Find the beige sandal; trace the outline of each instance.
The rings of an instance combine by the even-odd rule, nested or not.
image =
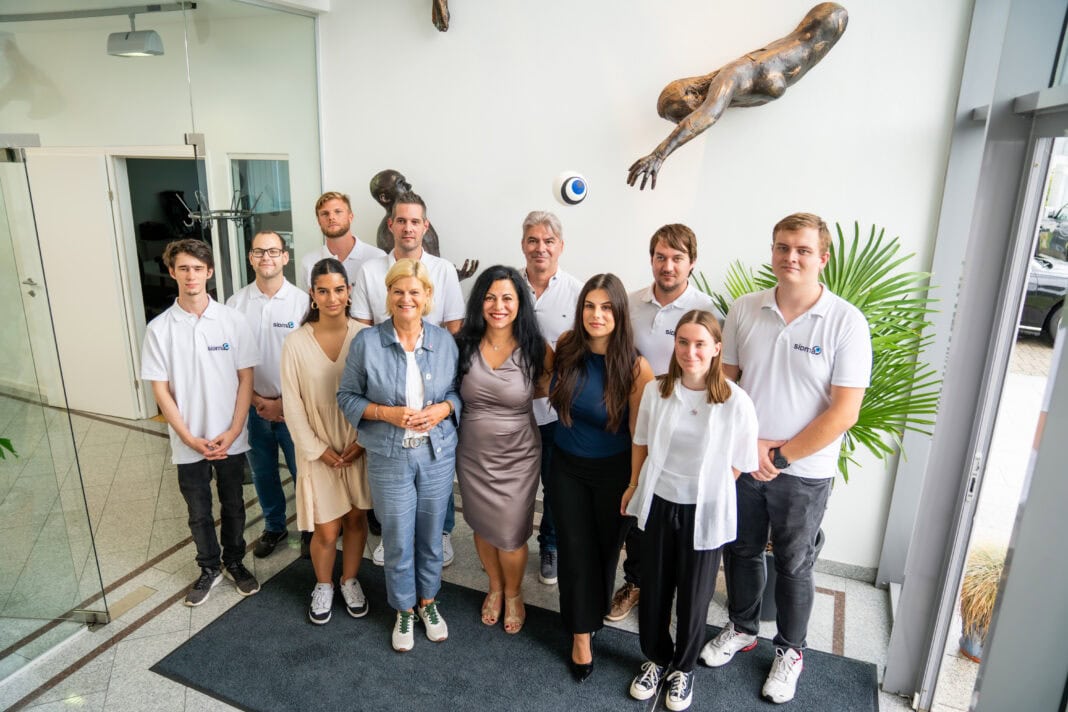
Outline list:
[[[522,628],[525,622],[526,614],[525,607],[523,604],[522,594],[519,594],[513,597],[505,597],[505,604],[504,629],[507,634],[517,634]],[[522,607],[522,613],[520,613],[520,607]]]
[[[488,592],[481,609],[482,623],[488,626],[493,626],[497,624],[501,611],[501,597],[503,592],[502,590]]]

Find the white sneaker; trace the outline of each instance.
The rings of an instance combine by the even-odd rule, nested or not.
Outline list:
[[[326,624],[331,619],[334,588],[332,584],[326,584],[318,583],[313,590],[311,596],[311,603],[309,608],[308,617],[311,622],[318,625]]]
[[[704,645],[700,654],[701,661],[710,667],[717,667],[725,665],[740,651],[745,652],[753,649],[757,644],[757,636],[743,633],[736,630],[732,622],[728,622],[716,637]]]
[[[380,542],[374,550],[372,555],[372,559],[373,563],[379,566],[384,566],[384,545]]]
[[[359,618],[364,616],[368,613],[369,607],[361,586],[356,578],[352,578],[340,583],[340,589],[349,615],[355,618]]]
[[[425,625],[427,638],[433,642],[442,642],[448,638],[448,628],[446,623],[438,610],[436,601],[432,601],[424,607],[422,606],[417,607],[418,615]]]
[[[396,621],[392,633],[392,646],[395,651],[400,652],[406,652],[411,650],[414,646],[414,635],[413,631],[415,616],[414,612],[404,611],[398,611]]]
[[[681,712],[689,707],[692,701],[694,676],[693,672],[672,671],[668,676],[666,681],[667,687],[667,693],[665,697],[665,707],[673,712]]]
[[[647,700],[656,694],[662,677],[665,673],[666,669],[657,665],[652,661],[645,661],[641,667],[641,671],[632,681],[629,692],[632,698],[638,700]]]
[[[781,704],[789,701],[794,698],[798,680],[803,668],[803,654],[791,648],[784,649],[778,648],[776,652],[776,657],[762,690],[763,697],[775,703]]]
[[[443,561],[442,567],[447,567],[453,563],[454,557],[454,551],[451,542],[451,534],[445,532],[442,537]]]

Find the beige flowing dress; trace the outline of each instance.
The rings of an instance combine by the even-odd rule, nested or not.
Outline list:
[[[354,508],[371,509],[372,503],[366,471],[366,458],[363,454],[350,466],[340,469],[331,468],[319,459],[328,447],[340,453],[356,439],[357,433],[338,408],[336,395],[352,339],[366,326],[350,319],[347,333],[336,361],[329,359],[315,338],[311,324],[305,324],[284,340],[281,362],[282,385],[285,420],[295,446],[298,474],[295,490],[298,528],[302,531],[314,531],[314,524],[336,520]]]

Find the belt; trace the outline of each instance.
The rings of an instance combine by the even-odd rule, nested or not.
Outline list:
[[[402,441],[402,447],[407,449],[416,448],[429,443],[429,436],[413,436],[411,437],[405,437]]]

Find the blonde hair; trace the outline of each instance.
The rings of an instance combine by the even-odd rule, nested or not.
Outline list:
[[[388,296],[389,291],[396,282],[405,278],[414,277],[421,282],[427,295],[423,309],[422,316],[427,316],[433,308],[433,284],[430,279],[428,270],[421,261],[406,258],[397,261],[388,271],[385,278],[387,295],[386,304],[387,312],[392,318],[393,312]]]
[[[815,214],[802,212],[789,215],[779,221],[773,228],[773,244],[779,232],[795,232],[807,228],[815,229],[818,233],[820,254],[828,254],[831,248],[832,237],[826,222]]]
[[[340,200],[346,204],[350,212],[352,211],[351,202],[349,196],[343,193],[335,191],[328,191],[321,195],[316,202],[315,207],[316,215],[324,204],[332,200]]]

